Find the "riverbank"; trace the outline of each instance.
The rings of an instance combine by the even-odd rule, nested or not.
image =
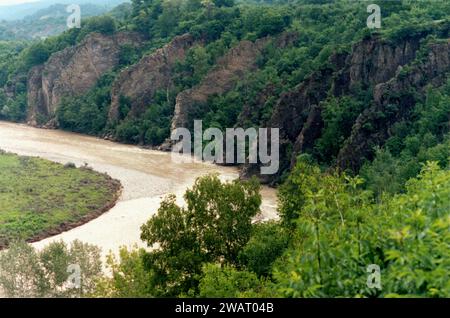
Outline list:
[[[122,188],[119,181],[113,179],[107,175],[94,171],[87,167],[76,168],[73,164],[63,165],[35,157],[20,156],[0,150],[0,250],[8,246],[9,242],[20,239],[30,242],[40,241],[45,238],[59,234],[82,225],[114,207],[120,196]]]
[[[156,212],[163,197],[170,193],[176,194],[179,204],[183,203],[182,197],[186,189],[192,185],[196,178],[209,173],[218,173],[222,180],[232,180],[238,178],[238,171],[232,167],[224,167],[206,163],[174,163],[171,158],[171,154],[159,151],[144,149],[134,146],[120,144],[92,137],[56,130],[43,130],[24,125],[5,122],[0,122],[0,148],[22,155],[37,156],[45,159],[64,164],[72,162],[79,166],[86,163],[96,171],[107,174],[122,183],[123,190],[116,205],[95,219],[83,225],[60,234],[34,243],[35,247],[42,247],[52,241],[62,240],[68,243],[76,239],[101,247],[104,256],[110,251],[117,252],[121,246],[145,246],[140,239],[140,227]],[[277,218],[276,205],[276,193],[274,189],[263,187],[262,193],[263,197],[262,212],[257,219],[266,220]]]

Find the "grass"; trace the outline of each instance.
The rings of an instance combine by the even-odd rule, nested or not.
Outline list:
[[[9,242],[16,239],[31,241],[38,240],[64,231],[82,224],[96,217],[113,206],[118,198],[121,187],[119,182],[104,174],[98,173],[87,168],[77,168],[69,164],[65,166],[38,158],[20,156],[0,151],[0,248],[7,247]]]

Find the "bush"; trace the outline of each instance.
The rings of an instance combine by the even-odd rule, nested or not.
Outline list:
[[[69,248],[63,241],[51,243],[40,251],[25,242],[17,242],[10,245],[8,249],[0,254],[0,288],[7,297],[76,297],[86,296],[94,291],[95,283],[101,275],[102,271],[100,256],[100,249],[94,246],[77,241],[72,242]],[[79,286],[76,278],[72,280],[73,276],[79,268]]]
[[[449,216],[450,210],[450,171],[439,170],[437,163],[428,163],[418,178],[408,182],[407,193],[390,197],[385,195],[381,204],[374,204],[367,197],[366,193],[355,188],[356,180],[348,177],[329,176],[325,175],[321,178],[321,190],[317,192],[308,192],[290,247],[276,262],[273,272],[275,283],[274,287],[278,295],[285,297],[353,297],[357,296],[404,297],[448,297],[450,293],[448,271],[450,267],[450,230]],[[381,270],[381,289],[371,288],[367,285],[368,274],[365,269],[372,264],[378,265]]]
[[[119,252],[119,260],[112,253],[108,255],[106,264],[108,269],[112,275],[107,277],[103,277],[98,281],[94,295],[97,297],[124,298],[136,298],[151,297],[153,296],[151,286],[152,274],[145,269],[143,258],[146,252],[142,249],[139,249],[135,247],[131,250],[122,247]]]
[[[199,286],[199,296],[207,298],[226,298],[249,297],[255,295],[262,296],[265,288],[264,283],[258,279],[257,275],[254,273],[246,271],[239,271],[232,267],[228,266],[220,267],[220,265],[212,264],[208,264],[203,267],[203,271]]]
[[[76,166],[73,162],[69,162],[65,164],[64,167],[65,168],[67,169],[76,168]]]
[[[239,254],[239,259],[244,266],[250,271],[254,272],[259,276],[268,276],[270,275],[273,262],[280,256],[288,246],[289,238],[288,232],[279,224],[275,222],[256,224],[254,227],[251,238],[247,244]]]

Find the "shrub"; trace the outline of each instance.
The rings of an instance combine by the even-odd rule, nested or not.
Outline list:
[[[0,288],[7,297],[79,297],[86,296],[94,291],[95,283],[101,275],[102,271],[99,248],[79,241],[73,241],[69,247],[63,241],[51,243],[40,251],[25,242],[17,242],[10,245],[8,250],[0,253]],[[79,285],[70,285],[72,274],[76,274],[77,269],[79,269]],[[76,283],[77,279],[71,282]]]

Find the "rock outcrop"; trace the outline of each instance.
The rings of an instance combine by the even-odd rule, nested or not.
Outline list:
[[[151,103],[155,93],[159,90],[169,90],[173,85],[172,77],[173,75],[173,68],[176,62],[183,60],[187,51],[196,44],[194,38],[188,34],[176,37],[169,43],[162,48],[149,55],[144,57],[136,64],[122,71],[114,83],[112,88],[111,105],[109,116],[109,121],[113,122],[119,120],[120,98],[125,97],[130,103],[130,116],[137,116],[145,111],[145,107]]]
[[[337,159],[337,165],[341,170],[350,169],[356,172],[361,167],[363,158],[370,158],[374,147],[383,144],[385,140],[389,137],[389,129],[395,123],[407,118],[416,102],[425,95],[424,90],[426,86],[430,85],[437,87],[444,84],[447,75],[450,70],[450,40],[446,43],[440,43],[431,45],[428,55],[424,61],[417,65],[410,66],[410,69],[404,72],[398,72],[395,77],[384,83],[377,85],[374,89],[374,104],[360,115],[354,125],[351,135],[340,152]]]
[[[120,51],[122,46],[127,44],[132,45],[136,45],[140,43],[140,37],[137,33],[121,32],[110,36],[95,33],[91,34],[79,44],[65,49],[52,55],[46,63],[35,67],[29,72],[28,81],[28,123],[32,125],[43,125],[47,124],[49,120],[53,119],[62,97],[66,95],[80,95],[86,92],[95,85],[97,81],[103,74],[116,66],[119,62]]]
[[[246,73],[257,68],[257,58],[261,53],[261,51],[268,41],[265,37],[255,42],[247,41],[242,41],[236,46],[229,51],[226,55],[219,59],[217,63],[200,84],[188,90],[181,92],[176,99],[175,111],[172,123],[172,130],[181,127],[190,127],[193,123],[193,119],[202,112],[202,106],[206,106],[208,99],[213,96],[223,94],[232,89],[237,81],[243,78]]]
[[[407,94],[411,88],[419,93],[425,83],[440,84],[447,70],[448,48],[441,44],[431,49],[427,62],[415,67],[406,78],[400,75],[403,67],[408,67],[416,58],[416,54],[420,47],[420,37],[413,37],[407,38],[394,45],[375,36],[366,39],[354,45],[350,53],[336,53],[330,57],[329,63],[313,74],[293,90],[281,95],[274,108],[271,119],[266,123],[266,127],[280,128],[280,172],[279,176],[273,176],[272,181],[276,180],[282,173],[294,165],[299,154],[313,148],[316,140],[321,136],[324,125],[322,117],[322,102],[329,96],[339,97],[345,95],[356,94],[358,90],[366,90],[373,93],[374,98],[373,105],[369,103],[355,123],[350,136],[341,150],[337,160],[339,168],[357,171],[365,158],[370,157],[373,146],[382,144],[388,137],[388,130],[392,123],[407,115],[405,110],[415,104],[415,98]],[[399,105],[397,112],[392,114],[380,124],[373,115],[382,112],[384,107],[393,103]],[[374,132],[364,131],[369,122],[375,125]],[[259,171],[253,167],[246,167],[245,171],[251,173]],[[395,92],[396,99],[388,97],[391,92]]]

